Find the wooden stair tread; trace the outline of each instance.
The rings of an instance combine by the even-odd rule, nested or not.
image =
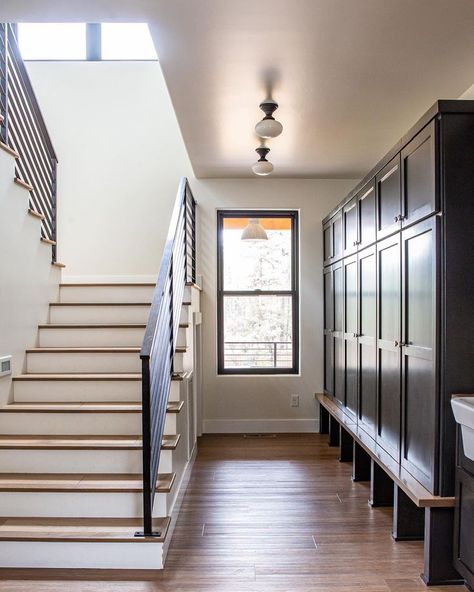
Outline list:
[[[137,402],[99,402],[89,403],[52,402],[50,403],[11,403],[0,408],[0,413],[142,413],[142,404]],[[167,403],[167,413],[179,413],[184,405],[184,401],[178,401]]]
[[[6,144],[0,141],[0,148],[12,156],[17,159],[21,157],[20,156],[19,153]]]
[[[26,182],[20,178],[19,177],[15,177],[14,180],[15,183],[20,186],[28,190],[29,191],[33,191],[34,189],[34,187],[30,184]]]
[[[60,268],[65,268],[66,266],[65,264],[57,261],[53,261],[52,264],[54,266]]]
[[[43,450],[47,449],[56,450],[68,449],[73,450],[95,450],[99,449],[108,450],[142,450],[142,444],[141,436],[108,436],[78,435],[74,436],[60,435],[0,435],[0,449],[12,449]],[[174,450],[177,446],[181,435],[174,435],[172,436],[163,436],[161,450]]]
[[[106,542],[163,543],[170,523],[170,518],[157,518],[153,520],[154,530],[162,532],[162,536],[146,538],[134,536],[136,531],[142,530],[143,526],[140,518],[7,518],[0,525],[0,540],[7,541],[44,541],[67,542],[79,541],[84,542]]]
[[[141,493],[143,489],[143,483],[141,474],[21,474],[7,474],[0,474],[0,492],[40,492],[44,491],[53,492],[96,493]],[[170,493],[175,480],[175,473],[164,473],[157,476],[156,493]]]
[[[115,329],[115,328],[120,329],[129,328],[142,329],[146,329],[146,324],[133,324],[128,323],[122,324],[115,323],[105,324],[92,324],[88,323],[86,324],[42,324],[38,325],[38,329],[106,329],[110,328]]]
[[[53,374],[44,373],[38,374],[31,373],[15,376],[13,377],[13,381],[141,381],[142,377],[141,373],[125,373],[121,374],[113,373],[89,373],[79,374],[75,373]],[[177,373],[172,376],[172,381],[181,381],[185,378],[185,373]]]
[[[28,208],[28,214],[36,218],[43,220],[45,219],[45,216],[39,212],[31,208]]]
[[[53,240],[43,237],[41,237],[40,240],[43,243],[51,246],[55,246],[56,244],[57,243]]]
[[[26,350],[26,353],[139,353],[141,348],[138,346],[136,347],[54,347],[32,348]]]

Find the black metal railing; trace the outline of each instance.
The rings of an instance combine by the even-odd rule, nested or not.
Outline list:
[[[26,68],[20,53],[15,33],[16,29],[15,25],[8,23],[0,23],[0,113],[2,120],[0,135],[0,140],[20,155],[16,160],[16,177],[33,187],[30,193],[30,208],[44,216],[42,223],[42,236],[56,243],[57,237],[56,212],[57,186],[57,158]],[[56,261],[56,245],[53,243],[53,261]]]
[[[231,341],[233,342],[226,341],[224,344],[224,362],[226,368],[291,368],[293,361],[293,354],[292,343],[287,341],[263,341],[259,342]]]
[[[173,364],[185,287],[187,283],[196,283],[196,204],[189,186],[187,179],[183,178],[180,183],[161,262],[159,273],[140,356],[142,361],[142,385],[143,475],[143,508],[144,530],[136,535],[149,536],[156,536],[160,534],[153,531],[152,515],[168,399],[174,370]]]

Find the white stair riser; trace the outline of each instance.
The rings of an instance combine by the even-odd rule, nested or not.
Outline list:
[[[143,497],[141,492],[128,492],[122,493],[100,492],[89,493],[72,491],[64,492],[25,492],[0,492],[0,517],[81,517],[90,518],[94,517],[103,518],[140,518],[143,514]],[[153,509],[154,517],[167,517],[169,494],[163,493],[156,493]]]
[[[53,324],[147,324],[150,305],[130,306],[93,306],[95,305],[81,306],[69,305],[67,306],[50,306],[50,322]]]
[[[144,328],[63,328],[59,328],[50,327],[39,329],[39,347],[132,347],[141,346],[143,340],[144,332]]]
[[[92,450],[50,449],[1,449],[0,454],[0,472],[15,473],[95,473],[140,473],[142,469],[142,450],[112,450],[96,449]],[[172,472],[172,450],[162,450],[160,458],[159,472],[164,473]]]
[[[142,430],[141,413],[85,413],[81,412],[55,413],[46,413],[9,412],[0,414],[0,433],[6,435],[96,435],[140,435]],[[176,435],[176,414],[168,412],[165,423],[165,435]]]
[[[39,347],[141,347],[144,335],[144,328],[55,328],[52,326],[47,328],[41,328],[39,331]],[[178,339],[177,346],[186,346],[186,332],[184,328],[180,328],[178,335]]]
[[[1,567],[22,568],[65,568],[88,569],[160,569],[164,568],[163,543],[140,542],[138,540],[130,543],[106,542],[58,542],[0,541]]]
[[[39,353],[27,353],[27,373],[137,373],[141,371],[141,363],[138,352],[126,352],[122,353],[116,352],[105,353],[97,352],[86,352],[82,353],[78,352],[64,353],[55,352]]]
[[[84,380],[79,379],[69,381],[49,380],[14,381],[14,401],[19,402],[136,402],[141,401],[141,381],[129,380],[106,381]],[[169,401],[180,401],[180,381],[172,381]]]
[[[130,285],[124,286],[117,285],[113,286],[68,286],[64,285],[60,287],[60,302],[103,302],[107,303],[118,302],[122,302],[126,303],[135,302],[151,303],[155,286],[142,286],[138,285],[134,286]]]

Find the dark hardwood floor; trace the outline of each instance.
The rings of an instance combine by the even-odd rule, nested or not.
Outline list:
[[[327,446],[327,436],[311,435],[282,435],[277,437],[207,436],[201,438],[197,457],[163,572],[116,572],[112,573],[39,570],[0,570],[0,592],[19,592],[173,592],[419,592],[426,588],[419,578],[423,562],[423,546],[421,542],[394,542],[391,537],[391,508],[369,508],[367,501],[369,492],[368,483],[351,483],[351,464],[337,462],[337,450]],[[445,586],[433,590],[464,592],[464,586]]]

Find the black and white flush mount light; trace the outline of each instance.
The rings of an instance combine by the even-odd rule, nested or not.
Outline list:
[[[273,117],[273,114],[278,107],[278,103],[272,99],[268,98],[259,105],[261,110],[265,113],[265,117],[255,125],[255,132],[262,139],[263,143],[256,151],[260,157],[258,161],[253,164],[252,169],[255,174],[261,176],[268,176],[274,169],[273,164],[267,160],[266,156],[271,150],[264,145],[265,140],[274,138],[280,135],[283,130],[282,124]]]
[[[253,164],[252,169],[255,174],[260,176],[264,176],[268,175],[273,171],[274,167],[272,163],[268,161],[266,157],[270,150],[269,148],[261,146],[263,147],[256,148],[256,151],[260,157],[258,161]]]

